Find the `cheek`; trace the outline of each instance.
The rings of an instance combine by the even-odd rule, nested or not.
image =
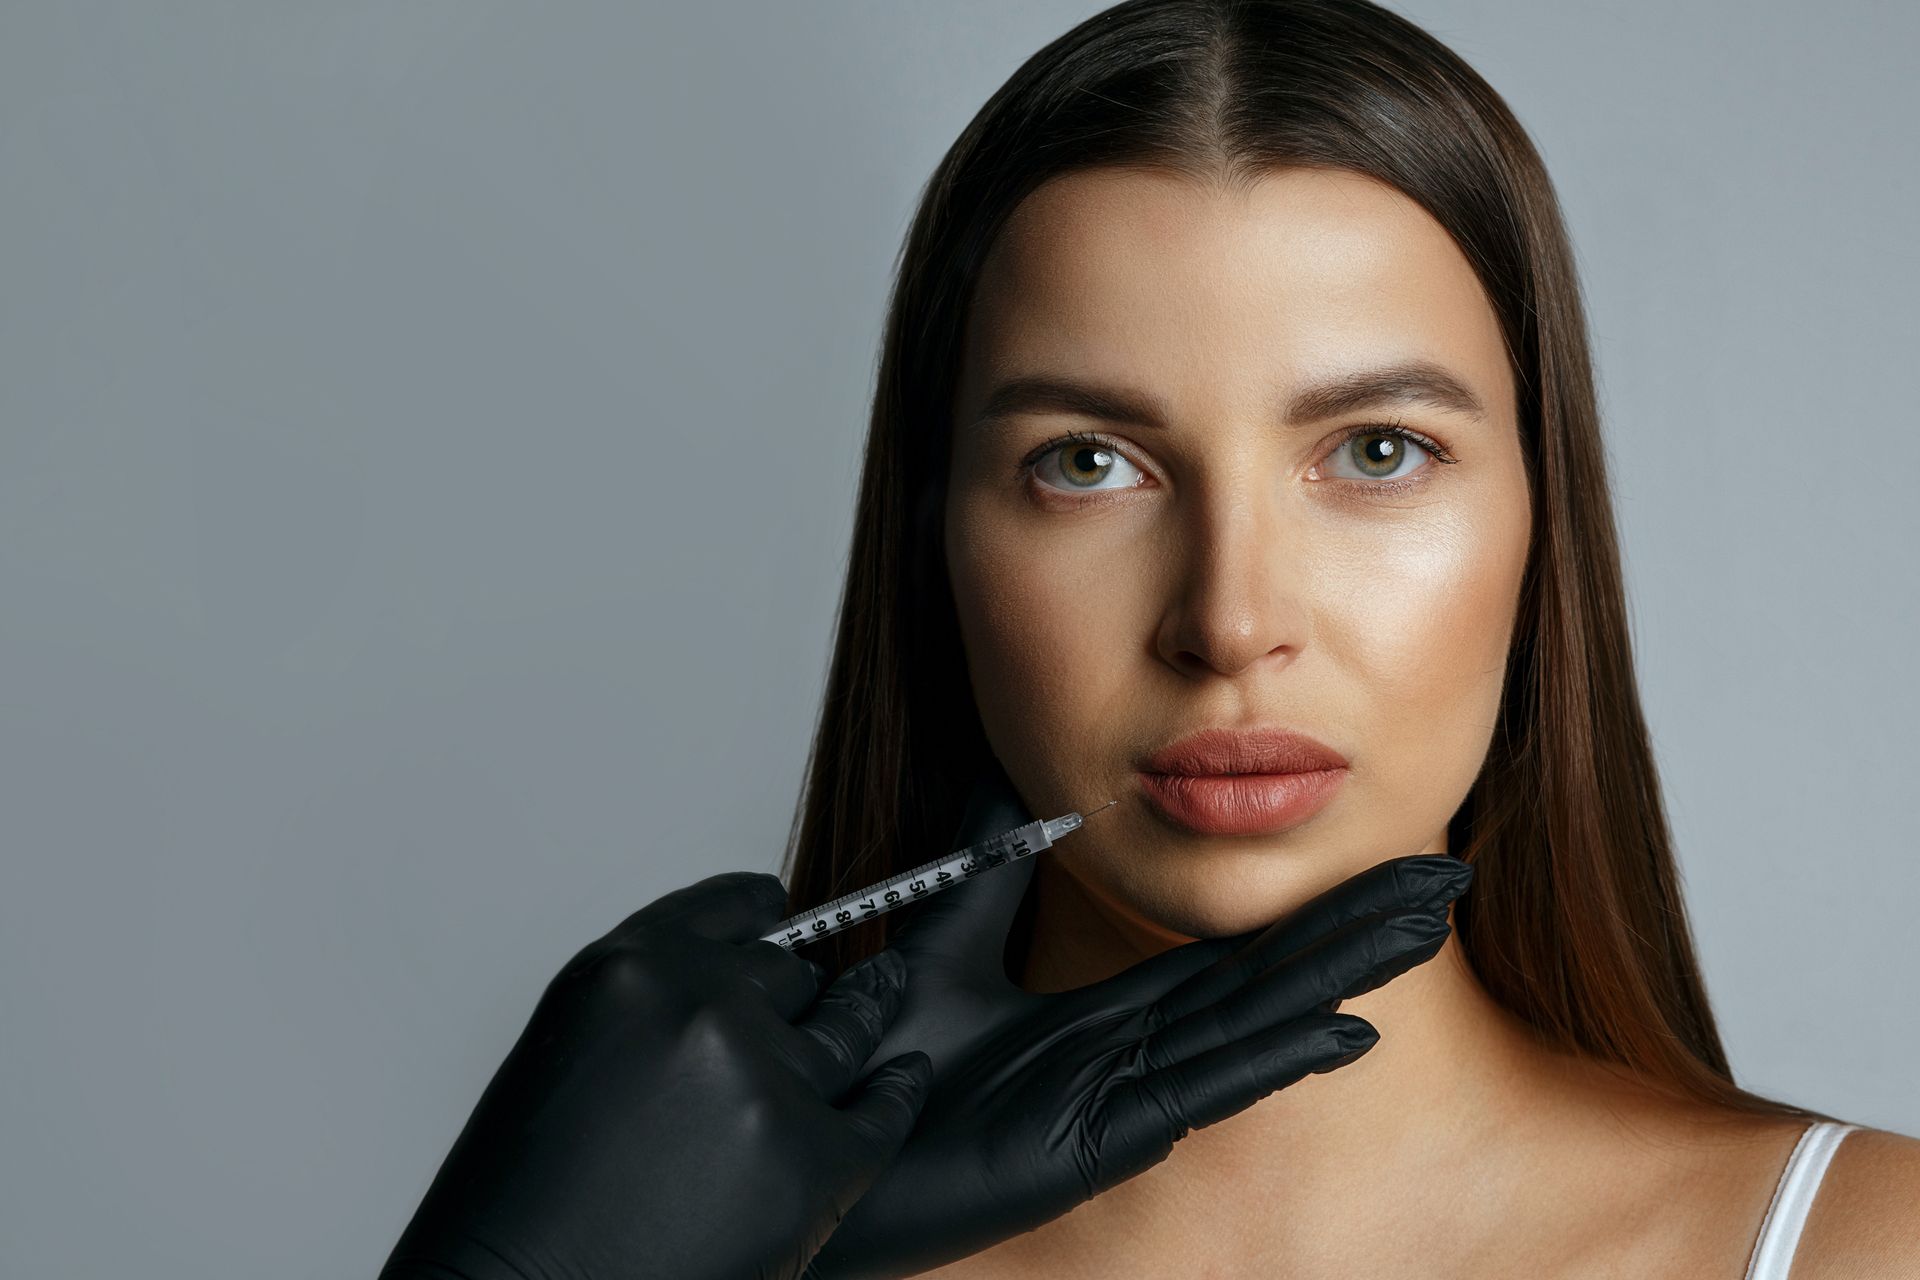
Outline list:
[[[1397,828],[1409,825],[1437,830],[1452,814],[1480,770],[1495,727],[1527,541],[1525,506],[1450,504],[1433,517],[1370,542],[1371,570],[1351,565],[1342,580],[1367,585],[1325,605],[1317,637],[1361,699],[1356,744],[1365,755],[1365,767],[1356,759],[1356,779],[1403,808]]]
[[[1030,781],[1056,796],[1075,762],[1090,755],[1089,732],[1123,735],[1128,726],[1128,689],[1139,672],[1122,670],[1131,652],[1126,638],[1141,635],[1139,591],[1110,580],[1102,581],[1085,556],[1064,554],[1065,548],[1034,542],[1030,529],[957,500],[950,508],[947,529],[947,564],[972,687],[987,739],[1013,778]]]

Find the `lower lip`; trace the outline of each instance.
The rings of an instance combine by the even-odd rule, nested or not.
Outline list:
[[[1191,775],[1143,773],[1138,774],[1153,805],[1172,822],[1199,834],[1216,835],[1270,834],[1304,822],[1331,801],[1347,775],[1347,768],[1283,774]]]

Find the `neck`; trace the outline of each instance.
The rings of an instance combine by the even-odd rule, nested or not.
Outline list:
[[[1358,1061],[1278,1090],[1239,1113],[1178,1140],[1167,1160],[1079,1207],[1053,1227],[1054,1240],[1083,1258],[1116,1241],[1218,1257],[1223,1247],[1245,1258],[1338,1256],[1351,1246],[1356,1221],[1380,1220],[1383,1202],[1429,1223],[1457,1214],[1462,1178],[1487,1162],[1474,1159],[1496,1131],[1508,1131],[1565,1091],[1578,1065],[1541,1044],[1530,1028],[1490,998],[1452,935],[1437,955],[1376,989],[1342,1002],[1339,1011],[1364,1018],[1380,1031],[1380,1041]],[[1144,919],[1051,859],[1036,865],[1033,928],[1020,985],[1032,992],[1058,991],[1088,985],[1189,939]],[[1248,1203],[1288,1206],[1285,1213],[1247,1214]]]

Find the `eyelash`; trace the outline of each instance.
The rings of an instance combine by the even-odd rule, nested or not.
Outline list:
[[[1428,437],[1407,427],[1397,418],[1384,423],[1363,424],[1344,433],[1329,452],[1329,457],[1358,436],[1373,434],[1391,435],[1418,445],[1427,451],[1436,463],[1450,464],[1458,461],[1442,445]],[[1031,451],[1016,464],[1016,478],[1024,478],[1051,452],[1071,444],[1093,444],[1124,455],[1125,451],[1114,441],[1100,434],[1075,431],[1053,438]],[[1398,495],[1427,482],[1430,468],[1423,468],[1412,475],[1385,481],[1356,481],[1343,479],[1343,483],[1356,485],[1370,495]],[[1079,504],[1101,501],[1119,491],[1089,491],[1079,495],[1063,494],[1067,501]]]

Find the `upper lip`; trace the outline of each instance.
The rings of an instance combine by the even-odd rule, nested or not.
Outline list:
[[[1245,729],[1210,728],[1161,747],[1145,759],[1142,766],[1147,772],[1178,775],[1281,774],[1344,768],[1349,763],[1338,752],[1308,736],[1279,727]]]

